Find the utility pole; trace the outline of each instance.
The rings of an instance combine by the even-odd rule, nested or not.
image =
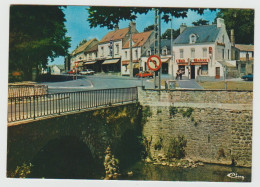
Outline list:
[[[158,26],[158,54],[159,58],[161,58],[161,54],[160,56],[161,50],[161,14],[159,11],[158,16],[158,23],[159,21]],[[161,81],[162,67],[159,69],[159,89],[161,89]]]
[[[174,66],[173,51],[173,32],[172,28],[173,30],[172,25],[173,21],[173,17],[172,15],[171,22],[171,58],[172,64],[171,62],[172,68],[172,77],[173,81],[175,77],[174,74]]]
[[[155,38],[154,43],[154,53],[152,54],[156,55],[157,53],[156,48],[157,50],[157,46],[156,46],[158,43],[158,37],[157,22],[157,15],[158,11],[155,7],[155,17],[154,30],[154,34]],[[156,72],[154,72],[154,88],[156,88]]]
[[[133,78],[133,71],[132,56],[132,36],[131,27],[131,23],[130,21],[129,28],[130,42],[129,41],[130,45],[130,78]]]

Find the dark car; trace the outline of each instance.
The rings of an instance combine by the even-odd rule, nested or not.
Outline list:
[[[136,77],[140,77],[138,78],[144,77],[148,77],[153,78],[153,73],[149,72],[150,71],[146,71],[142,73],[140,71],[137,75],[136,73]]]
[[[253,81],[253,75],[251,74],[247,74],[249,75],[245,75],[241,77],[243,79],[249,81]]]

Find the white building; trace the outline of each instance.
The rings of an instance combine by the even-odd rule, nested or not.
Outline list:
[[[225,24],[223,19],[217,17],[217,24],[209,25],[187,27],[186,25],[182,24],[180,28],[180,34],[173,43],[173,51],[175,59],[174,64],[174,70],[181,69],[184,71],[184,76],[193,79],[198,78],[201,80],[224,79],[224,72],[226,72],[227,68],[231,68],[236,67],[236,61],[231,61],[231,43],[226,30]]]
[[[130,34],[129,33],[129,27],[121,29],[120,30],[117,26],[114,30],[106,34],[100,41],[98,45],[98,60],[103,60],[102,67],[102,71],[107,72],[121,72],[121,64],[122,48],[129,38]],[[136,29],[136,24],[133,22],[131,22],[131,30],[132,34],[137,33],[139,32]]]
[[[146,49],[150,47],[151,43],[153,43],[154,39],[154,32],[152,31],[146,31],[148,32],[137,33],[132,35],[132,53],[133,71],[133,75],[135,75],[139,71],[141,60],[141,56],[144,52],[145,54]],[[123,47],[122,52],[122,56],[121,60],[122,60],[121,74],[124,75],[130,75],[130,40],[128,40]]]

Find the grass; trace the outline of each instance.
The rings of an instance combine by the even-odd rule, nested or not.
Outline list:
[[[246,81],[242,82],[238,81],[227,81],[227,90],[253,90],[253,82]],[[216,82],[199,82],[197,83],[201,85],[199,86],[201,86],[205,89],[224,89],[225,87],[224,81],[220,81]]]

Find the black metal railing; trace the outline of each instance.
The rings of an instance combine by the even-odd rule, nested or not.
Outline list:
[[[97,90],[93,90],[73,92],[60,93],[40,95],[30,96],[17,97],[13,97],[8,99],[8,122],[12,122],[29,119],[36,119],[36,118],[55,114],[59,114],[67,112],[75,111],[79,111],[83,109],[89,109],[98,107],[103,106],[108,106],[114,104],[122,104],[128,102],[133,102],[137,101],[137,87],[131,87],[129,88],[103,89]]]

